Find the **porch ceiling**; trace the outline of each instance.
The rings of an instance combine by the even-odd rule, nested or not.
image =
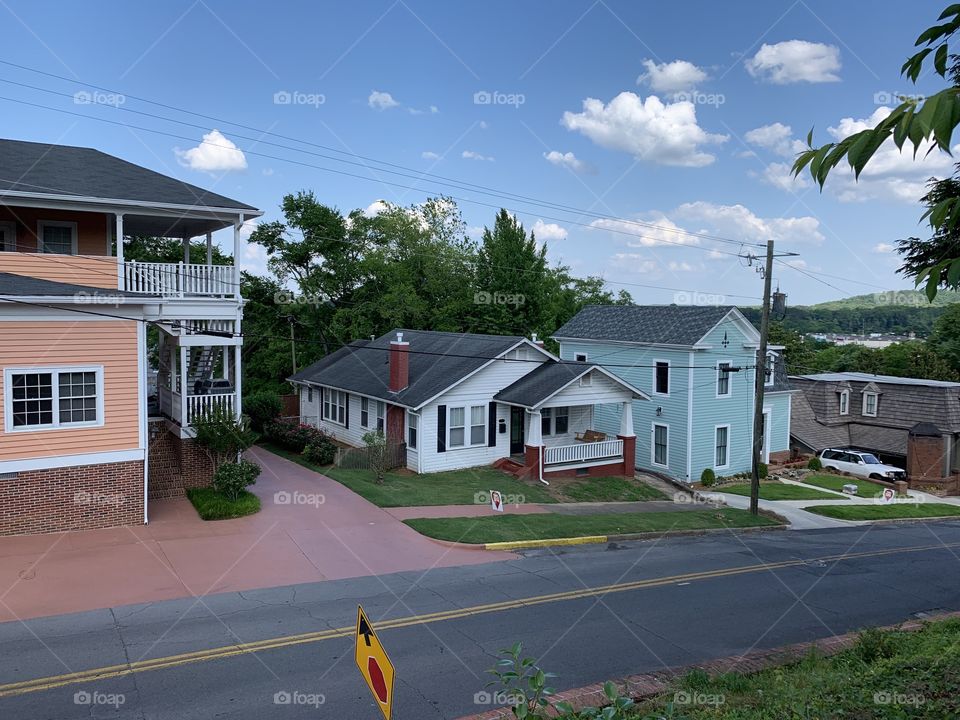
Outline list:
[[[124,236],[145,236],[178,238],[202,236],[209,232],[214,232],[232,226],[237,216],[224,217],[212,216],[191,216],[168,214],[153,215],[139,214],[123,214]]]

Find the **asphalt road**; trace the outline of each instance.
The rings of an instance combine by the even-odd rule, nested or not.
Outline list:
[[[0,625],[0,718],[18,720],[103,717],[148,719],[337,718],[376,720],[381,717],[354,663],[352,629],[361,602],[397,669],[395,719],[454,718],[490,708],[474,699],[483,690],[498,650],[517,641],[548,670],[557,673],[558,688],[575,687],[614,677],[837,634],[872,625],[890,624],[925,613],[960,609],[960,521],[685,538],[526,552],[519,560],[278,588],[118,608]],[[294,697],[292,704],[275,704],[277,692]],[[254,643],[255,652],[236,648],[238,642]]]

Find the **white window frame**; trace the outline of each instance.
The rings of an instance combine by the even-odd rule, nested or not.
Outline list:
[[[323,395],[324,399],[320,412],[322,420],[342,427],[346,427],[347,399],[347,392],[331,388],[325,388]],[[343,409],[344,420],[340,422],[338,410]],[[328,417],[326,413],[328,407],[330,409],[332,417]]]
[[[553,433],[555,435],[565,435],[569,434],[570,422],[570,417],[569,406],[562,406],[553,408],[552,416],[551,420]],[[561,433],[557,428],[557,421],[560,416],[565,417],[567,422],[567,430]]]
[[[651,423],[651,465],[656,467],[669,468],[670,434],[670,428],[669,424],[655,421]],[[656,427],[662,427],[666,429],[665,458],[666,462],[663,464],[656,462]]]
[[[375,405],[376,415],[376,430],[382,434],[386,434],[386,402],[377,400]]]
[[[8,251],[12,252],[18,250],[17,245],[17,224],[13,221],[0,221],[0,230],[6,231],[11,233],[12,241],[12,246],[7,246],[6,241],[0,241],[0,251]]]
[[[4,395],[4,432],[14,433],[102,427],[104,423],[104,389],[102,365],[82,365],[80,366],[32,366],[10,367],[4,369],[3,383]],[[23,374],[51,374],[53,422],[42,425],[14,426],[12,380],[13,376]],[[79,373],[93,372],[95,376],[97,407],[96,405],[97,420],[82,422],[60,422],[59,373]]]
[[[68,227],[71,231],[71,255],[78,255],[78,231],[77,222],[69,221],[39,220],[37,224],[37,251],[41,253],[45,253],[43,239],[43,232],[46,227]],[[50,254],[61,254],[59,253],[47,253]]]
[[[730,465],[731,433],[731,424],[719,424],[715,425],[714,442],[714,469],[719,470],[729,469]],[[726,429],[725,464],[717,464],[718,436],[719,429]]]
[[[307,393],[307,402],[312,404],[313,400],[313,389],[310,385],[306,387]]]
[[[446,446],[448,450],[455,450],[487,446],[487,420],[486,416],[487,408],[486,404],[463,405],[449,406],[447,409],[447,442]],[[481,425],[472,425],[471,410],[478,407],[483,408],[484,420],[482,424],[484,431],[482,442],[474,443],[471,442],[472,429]],[[464,441],[462,445],[451,445],[451,436],[453,428],[463,428],[464,434]],[[452,412],[457,409],[463,410],[463,425],[458,425],[454,426],[452,423]]]
[[[726,359],[718,360],[716,366],[716,384],[715,388],[716,392],[716,398],[728,398],[732,397],[733,384],[732,377],[732,373],[729,368],[734,366],[732,360]],[[720,385],[722,369],[721,365],[726,365],[728,369],[726,375],[727,385],[727,393],[720,393]]]
[[[365,429],[369,429],[369,398],[361,396],[360,399],[360,426]]]
[[[419,416],[416,414],[408,411],[407,416],[407,447],[416,450],[418,449],[419,435]]]
[[[863,393],[862,406],[862,414],[867,417],[877,417],[878,413],[879,399],[879,393],[868,391]],[[873,412],[871,413],[867,411],[869,397],[873,397]]]
[[[838,406],[839,415],[849,415],[849,410],[850,390],[843,390],[839,393]]]
[[[584,352],[574,352],[574,362],[588,362],[588,353]]]
[[[778,354],[774,352],[768,352],[766,357],[765,370],[764,386],[769,387],[775,384],[776,361]],[[768,373],[770,377],[766,377]]]
[[[670,378],[671,374],[671,361],[664,359],[657,359],[653,359],[652,378],[652,394],[661,397],[669,397],[671,388]],[[658,364],[666,364],[667,368],[667,392],[663,393],[657,391],[657,376]]]
[[[554,427],[553,422],[553,408],[547,407],[549,408],[541,408],[540,412],[541,430],[541,434],[543,437],[552,436]]]

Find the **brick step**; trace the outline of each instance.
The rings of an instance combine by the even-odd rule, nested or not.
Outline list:
[[[185,496],[185,490],[181,487],[172,487],[170,488],[150,488],[148,491],[148,500],[158,500]]]

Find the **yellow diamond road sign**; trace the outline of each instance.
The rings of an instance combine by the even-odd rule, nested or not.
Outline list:
[[[362,606],[358,606],[355,658],[357,665],[386,720],[390,720],[392,713],[394,678],[394,668],[364,612]]]

